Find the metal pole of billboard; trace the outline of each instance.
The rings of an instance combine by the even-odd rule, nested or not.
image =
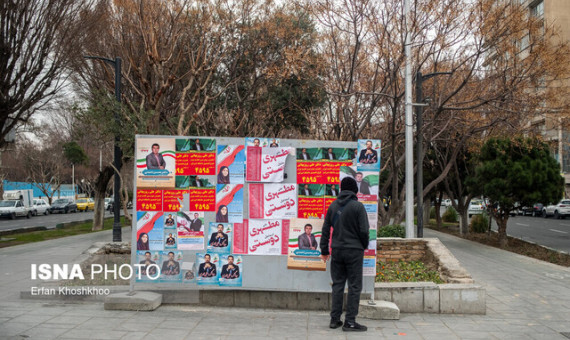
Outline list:
[[[119,171],[121,170],[122,164],[122,152],[119,145],[120,137],[118,133],[115,135],[114,150],[114,164],[115,168],[114,181],[114,199],[113,210],[114,214],[113,233],[113,242],[122,242],[122,233],[120,219],[120,204],[121,200],[120,193],[121,183]],[[101,60],[113,66],[115,71],[115,97],[117,101],[117,108],[114,114],[116,124],[120,124],[119,120],[121,97],[121,69],[122,59],[118,56],[114,60],[102,57],[94,56],[84,56],[84,58]]]
[[[405,222],[406,238],[414,238],[414,224],[413,203],[414,199],[413,176],[413,127],[412,104],[412,92],[411,47],[410,35],[411,33],[411,16],[409,0],[405,0],[404,6],[405,10],[406,33],[405,40],[405,185],[406,189],[405,196]]]

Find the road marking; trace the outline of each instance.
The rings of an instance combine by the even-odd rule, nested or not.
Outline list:
[[[570,227],[570,224],[568,224],[560,223],[561,226],[566,226]]]
[[[531,225],[519,223],[516,223],[516,225],[525,226],[527,227]]]
[[[561,231],[553,229],[550,229],[548,230],[560,233],[565,233],[565,234],[568,232],[562,231]]]

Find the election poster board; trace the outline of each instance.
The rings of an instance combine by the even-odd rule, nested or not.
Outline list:
[[[326,263],[320,259],[321,252],[319,246],[320,238],[322,234],[322,227],[324,220],[320,219],[304,219],[294,218],[290,220],[289,239],[289,248],[287,264],[287,269],[322,271],[326,271]]]
[[[135,218],[133,222],[132,263],[146,265],[137,271],[155,275],[155,281],[144,275],[134,282],[143,284],[156,283],[172,286],[178,283],[190,288],[202,285],[242,289],[258,289],[330,292],[330,274],[325,273],[328,265],[320,260],[318,244],[321,236],[322,220],[329,206],[338,196],[341,177],[349,175],[355,178],[360,171],[369,188],[358,195],[368,214],[371,228],[369,248],[365,253],[364,275],[371,275],[375,270],[372,259],[375,255],[378,186],[374,187],[373,179],[379,172],[358,166],[359,152],[366,149],[366,141],[360,146],[355,142],[309,141],[250,137],[246,138],[161,136],[137,136],[135,140],[136,163],[135,172],[140,175],[146,166],[146,156],[152,154],[149,161],[151,167],[158,165],[160,170],[152,173],[145,172],[143,176],[159,176],[142,182],[140,176],[134,179],[134,194]],[[308,222],[312,225],[311,236],[301,237]],[[217,233],[219,224],[223,225],[221,238],[211,241],[212,235]],[[372,280],[370,284],[365,283],[364,292],[370,291],[373,286]],[[158,153],[153,152],[152,146],[159,144]],[[304,225],[293,228],[292,222]],[[340,170],[349,165],[351,170]]]

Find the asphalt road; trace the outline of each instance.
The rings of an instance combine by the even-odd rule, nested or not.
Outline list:
[[[510,217],[507,223],[507,234],[524,240],[529,241],[558,250],[570,253],[570,218],[557,220],[551,217],[547,218],[540,217],[520,216]],[[492,230],[497,230],[496,224],[493,220]]]
[[[90,211],[91,212],[81,212],[64,214],[60,213],[56,214],[32,216],[30,219],[23,217],[18,217],[14,220],[4,218],[0,220],[0,230],[17,229],[28,227],[43,226],[50,228],[55,228],[56,225],[60,223],[88,220],[92,220],[94,216],[94,212]],[[106,210],[105,216],[111,218],[112,214]]]

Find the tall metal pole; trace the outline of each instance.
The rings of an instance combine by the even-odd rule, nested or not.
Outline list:
[[[411,43],[410,39],[411,31],[411,23],[410,0],[405,0],[404,6],[406,28],[405,43],[405,187],[406,185],[405,199],[406,205],[405,209],[406,231],[406,238],[414,238],[414,228],[413,203],[414,199],[413,178],[413,127],[412,104],[412,88],[411,51]]]
[[[114,212],[113,235],[113,242],[122,242],[122,232],[120,218],[120,201],[121,203],[120,194],[121,182],[119,172],[122,166],[122,152],[119,145],[120,139],[119,133],[115,135],[114,150],[114,163],[116,170],[114,177],[114,206],[113,204]],[[119,124],[121,96],[121,58],[116,57],[114,62],[115,70],[115,95],[117,102],[117,107],[115,113],[115,120],[116,124]]]
[[[422,133],[423,117],[422,118],[423,111],[423,107],[422,103],[423,99],[422,86],[423,80],[421,71],[416,73],[416,120],[417,142],[416,149],[417,171],[417,185],[416,189],[417,193],[417,238],[423,238],[423,160],[422,149],[423,137]]]

